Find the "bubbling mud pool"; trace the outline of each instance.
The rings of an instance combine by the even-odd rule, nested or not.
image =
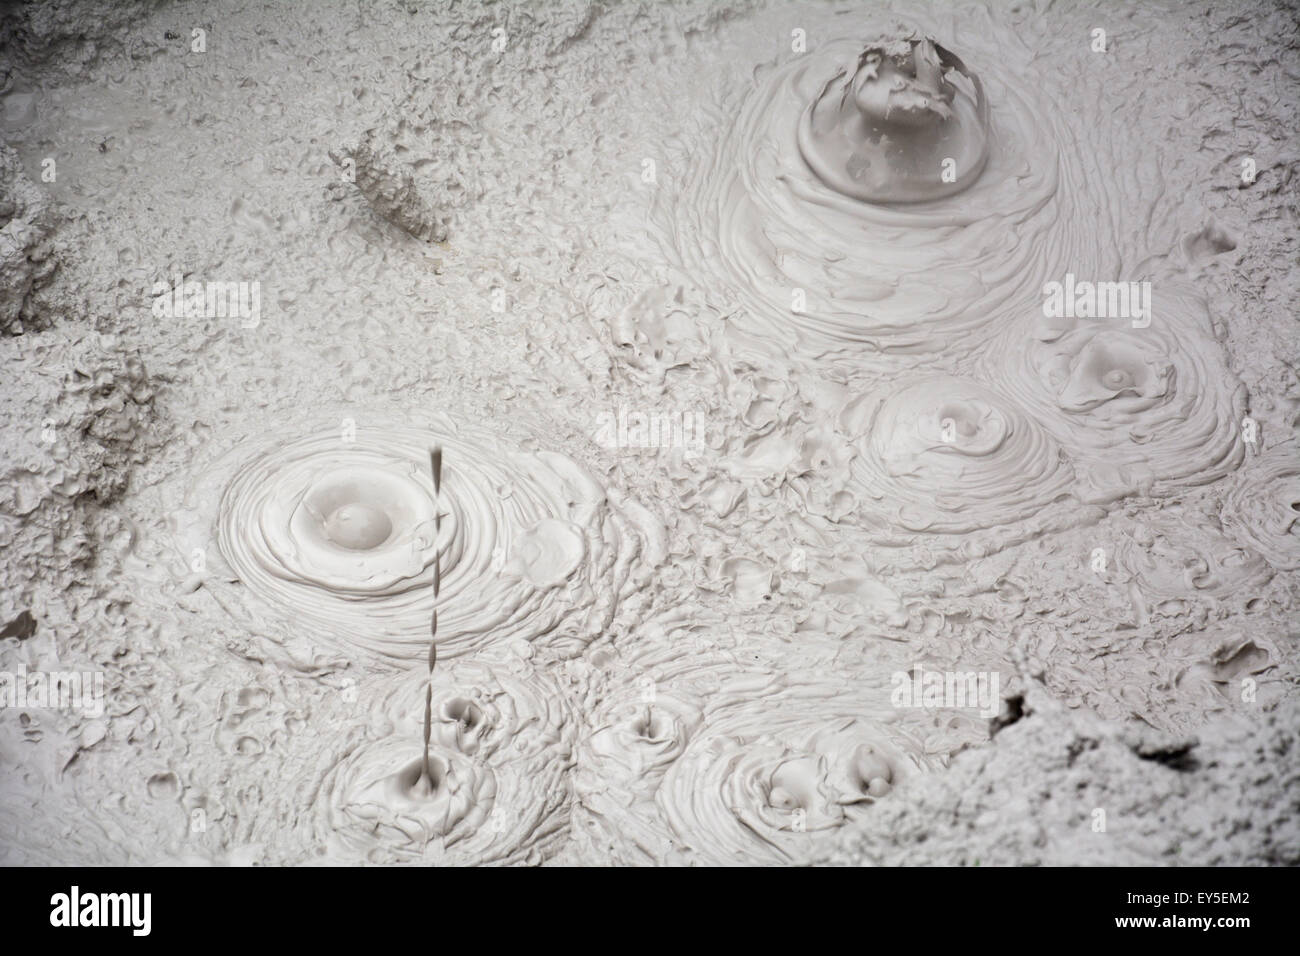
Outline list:
[[[1269,601],[1278,571],[1299,568],[1295,443],[1248,449],[1240,429],[1250,404],[1216,314],[1174,255],[1158,205],[1172,189],[1158,168],[1120,175],[1124,116],[1110,116],[1104,78],[1056,72],[1022,19],[975,7],[891,24],[878,15],[830,18],[804,53],[773,57],[770,37],[743,48],[741,78],[703,96],[702,116],[662,121],[660,180],[635,203],[636,220],[590,223],[592,281],[673,312],[632,361],[618,332],[580,356],[578,378],[557,357],[580,322],[533,304],[532,267],[569,294],[557,201],[532,193],[541,228],[495,246],[462,228],[486,182],[511,186],[509,123],[469,108],[479,92],[457,90],[457,108],[428,128],[409,116],[442,113],[424,87],[440,80],[421,62],[414,94],[376,97],[396,104],[392,178],[380,164],[363,170],[369,205],[331,204],[327,247],[356,253],[380,306],[441,294],[447,314],[419,313],[438,349],[365,359],[439,392],[433,361],[469,375],[502,340],[470,334],[477,295],[502,282],[527,313],[527,355],[477,379],[480,415],[424,414],[414,400],[397,410],[370,395],[291,426],[212,426],[193,461],[159,491],[170,526],[160,537],[178,581],[136,597],[158,615],[210,615],[203,650],[230,653],[246,684],[215,691],[216,731],[201,741],[203,677],[172,691],[178,757],[147,778],[145,809],[209,813],[208,842],[188,834],[165,844],[280,863],[536,864],[550,861],[726,865],[803,863],[944,768],[956,752],[988,741],[990,712],[894,703],[891,677],[914,666],[1004,674],[1003,697],[1016,691],[1023,644],[1070,678],[1070,704],[1093,706],[1104,689],[1119,715],[1192,730],[1241,675],[1263,678],[1285,653],[1284,641],[1231,633],[1247,607]],[[590,448],[579,440],[596,397],[648,404],[641,377],[669,396],[701,397],[711,420],[691,448]],[[1047,319],[1041,291],[1070,272],[1100,280],[1152,280],[1150,315]],[[472,180],[446,184],[449,242],[407,253],[406,201],[450,169],[463,133],[483,145]],[[1163,624],[1198,614],[1212,636],[1167,642]],[[572,84],[615,127],[614,93],[589,94],[589,74]],[[557,434],[526,424],[528,401],[552,404]],[[665,59],[647,63],[639,108],[659,95]],[[663,268],[698,288],[631,288]],[[743,16],[709,21],[720,47],[747,28]],[[599,329],[604,300],[574,295]],[[1153,704],[1164,693],[1195,701],[1176,713]],[[431,449],[442,451],[441,488],[430,473]],[[568,106],[569,76],[547,93]],[[287,242],[294,222],[267,216]],[[508,431],[491,420],[521,409]]]
[[[438,574],[436,650],[448,663],[432,675],[432,737],[426,773],[417,717],[423,681],[413,677],[326,759],[315,827],[305,837],[345,860],[514,863],[547,859],[570,837],[593,855],[633,862],[794,863],[913,774],[940,766],[947,754],[927,749],[925,718],[891,706],[880,666],[845,676],[811,669],[775,678],[691,646],[655,647],[652,629],[633,629],[620,677],[587,663],[555,680],[556,661],[582,652],[612,620],[616,604],[664,558],[654,522],[562,455],[503,450],[485,430],[440,429],[384,428],[275,441],[244,459],[218,498],[220,556],[256,600],[342,647],[413,665],[425,655]],[[866,368],[885,372],[839,409],[833,425],[846,446],[848,517],[873,546],[863,560],[880,573],[958,564],[1100,519],[1118,498],[1221,479],[1243,460],[1236,424],[1245,410],[1196,293],[1163,285],[1158,308],[1142,323],[1040,319],[1038,289],[1067,268],[1103,270],[1116,262],[1099,231],[1076,227],[1089,192],[1056,111],[985,48],[974,67],[926,34],[826,45],[808,56],[762,71],[712,155],[695,166],[667,216],[669,243],[740,298],[739,333],[771,334],[793,366],[850,358],[855,382]],[[1178,556],[1184,524],[1174,523],[1166,546],[1158,528],[1117,546],[1116,564],[1159,602],[1185,586],[1213,595],[1268,579],[1262,560],[1219,536],[1210,562],[1190,581]],[[424,461],[432,444],[446,449],[443,491],[435,496]],[[983,738],[979,725],[949,725],[947,747]],[[962,341],[980,345],[969,362],[952,363]]]

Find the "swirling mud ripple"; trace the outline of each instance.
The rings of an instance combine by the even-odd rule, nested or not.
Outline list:
[[[1065,449],[1077,464],[1080,498],[1101,503],[1133,492],[1156,493],[1214,482],[1240,467],[1245,449],[1240,425],[1245,413],[1245,390],[1228,367],[1203,300],[1176,282],[1158,284],[1148,325],[1128,319],[1046,319],[1037,314],[1017,324],[989,347],[982,366],[988,379],[1000,382]]]
[[[1267,559],[1270,565],[1279,570],[1300,570],[1300,444],[1293,440],[1271,447],[1260,456],[1259,460],[1239,473],[1236,483],[1226,496],[1223,515],[1226,526]]]
[[[657,536],[647,513],[633,502],[619,508],[585,470],[563,454],[503,448],[490,434],[448,425],[441,428],[362,428],[347,436],[335,428],[296,438],[271,440],[241,462],[220,496],[215,522],[221,558],[260,607],[249,612],[263,618],[268,610],[293,632],[393,661],[421,661],[428,653],[435,560],[440,577],[438,640],[440,658],[451,658],[494,643],[539,639],[563,653],[577,653],[612,619],[620,599],[636,588],[635,576],[656,561],[643,548]],[[435,502],[428,462],[433,445],[443,446],[445,469],[441,492]],[[227,470],[220,462],[191,499],[196,510]]]
[[[315,842],[330,847],[335,858],[372,862],[423,862],[443,865],[537,863],[548,857],[566,838],[571,806],[566,777],[571,768],[575,725],[565,688],[545,670],[534,666],[531,646],[522,641],[483,660],[456,660],[432,675],[431,780],[422,779],[423,742],[419,717],[423,714],[425,680],[408,681],[389,696],[367,729],[325,767],[322,777],[324,799],[317,801]]]
[[[1006,63],[1005,52],[991,47],[955,52],[920,34],[909,39],[829,42],[759,72],[740,103],[724,102],[715,121],[726,130],[704,161],[693,162],[681,192],[657,211],[670,251],[686,271],[719,270],[712,284],[731,291],[741,307],[728,316],[737,328],[784,351],[862,361],[875,353],[930,356],[953,349],[964,337],[984,338],[1029,306],[1042,283],[1072,267],[1108,273],[1117,268],[1096,230],[1076,229],[1074,182],[1082,174],[1068,165],[1072,136],[1054,104],[1042,101]]]
[[[858,453],[852,464],[852,491],[859,521],[877,545],[897,550],[920,546],[916,555],[900,550],[896,560],[917,564],[938,563],[984,555],[1043,533],[1072,525],[1082,518],[1074,495],[1075,471],[1057,442],[1015,402],[995,389],[971,380],[942,375],[924,376],[863,395],[843,410],[841,428],[854,440]]]
[[[890,705],[886,688],[874,693],[857,682],[836,688],[832,679],[756,677],[729,681],[709,703],[701,729],[665,774],[655,799],[685,862],[714,865],[791,863],[809,857],[816,840],[866,812],[908,775],[927,767],[921,743],[909,734]]]
[[[819,839],[866,813],[908,775],[935,767],[940,760],[924,743],[930,714],[896,707],[884,675],[849,678],[817,668],[778,676],[748,669],[724,653],[695,647],[690,626],[665,631],[674,644],[644,643],[646,633],[627,649],[626,666],[600,687],[577,747],[575,837],[587,843],[587,852],[624,863],[707,865],[790,863],[810,858]]]

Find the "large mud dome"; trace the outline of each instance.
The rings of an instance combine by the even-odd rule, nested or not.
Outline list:
[[[585,3],[59,3],[12,5],[1,15],[0,288],[4,473],[0,489],[0,863],[800,864],[1300,864],[1297,587],[1300,545],[1295,239],[1297,12],[1277,3]]]

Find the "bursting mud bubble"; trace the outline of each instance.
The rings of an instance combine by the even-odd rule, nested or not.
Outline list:
[[[474,4],[318,3],[307,21],[225,3],[116,5],[58,0],[59,17],[6,12],[0,199],[6,474],[0,493],[0,757],[0,863],[785,865],[809,863],[1300,863],[1295,616],[1300,550],[1294,251],[1295,14],[1266,5],[891,3]],[[91,674],[97,701],[50,701],[27,674]]]
[[[888,204],[927,201],[955,193],[977,180],[988,158],[988,105],[980,82],[955,55],[929,39],[895,40],[867,46],[854,68],[840,71],[808,106],[797,129],[800,156],[826,185],[846,196],[870,202]]]
[[[682,267],[717,269],[718,290],[734,293],[747,308],[736,321],[797,356],[852,357],[850,369],[888,370],[876,357],[896,356],[893,366],[953,352],[968,339],[979,340],[1037,302],[1039,287],[1067,263],[1085,261],[1095,270],[1114,254],[1098,231],[1070,229],[1088,195],[1068,187],[1084,177],[1058,109],[1041,91],[1030,88],[1011,73],[1007,54],[977,47],[974,53],[988,53],[982,80],[967,72],[962,61],[927,39],[868,46],[845,39],[763,68],[736,107],[738,115],[702,163],[692,164],[686,189],[663,220],[670,252],[681,256]]]

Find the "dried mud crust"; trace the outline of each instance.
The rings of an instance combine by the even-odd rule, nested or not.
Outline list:
[[[1016,719],[998,732],[990,743],[958,754],[945,772],[913,778],[821,862],[848,865],[1297,865],[1300,861],[1300,706],[1293,696],[1270,706],[1242,705],[1238,714],[1207,724],[1195,737],[1172,737],[1135,730],[1060,706],[1040,684],[1031,684]]]
[[[0,546],[5,550],[4,575],[0,582],[0,624],[29,609],[37,586],[57,589],[78,583],[95,558],[91,524],[127,490],[133,468],[146,461],[159,436],[153,412],[154,390],[139,354],[108,337],[84,332],[70,341],[66,329],[0,339],[0,357],[10,386],[0,392],[0,444],[5,452],[0,468]]]
[[[50,239],[52,218],[47,199],[41,189],[26,176],[16,150],[0,144],[0,333],[13,335],[28,329],[41,328],[53,323],[48,311],[39,307],[33,300],[35,293],[49,282],[55,272],[56,264]]]

